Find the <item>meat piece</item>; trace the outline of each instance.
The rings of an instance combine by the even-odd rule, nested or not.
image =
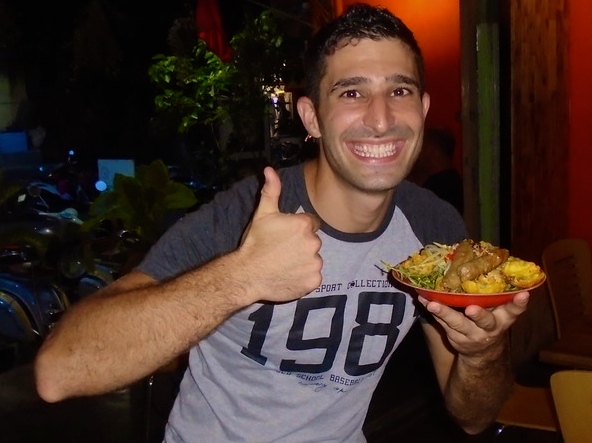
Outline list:
[[[459,275],[457,272],[462,265],[474,259],[475,255],[473,249],[473,241],[466,239],[460,242],[455,251],[451,262],[440,283],[441,289],[453,292],[458,292],[461,288],[461,280]]]
[[[457,273],[460,278],[461,282],[475,279],[481,275],[488,273],[504,262],[509,256],[509,251],[506,249],[495,247],[485,251],[482,255],[464,263],[457,268]]]

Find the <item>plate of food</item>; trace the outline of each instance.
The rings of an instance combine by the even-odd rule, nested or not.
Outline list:
[[[545,273],[536,263],[520,259],[511,255],[507,249],[495,246],[488,242],[467,239],[452,245],[436,243],[429,244],[394,266],[384,263],[397,281],[414,289],[420,295],[429,300],[436,301],[452,307],[465,307],[471,305],[478,305],[484,307],[495,307],[511,301],[514,295],[520,292],[533,290],[543,284],[546,278]]]

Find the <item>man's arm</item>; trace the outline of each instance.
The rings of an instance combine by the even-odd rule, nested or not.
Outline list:
[[[269,168],[265,170],[266,182],[261,192],[261,200],[239,248],[167,282],[158,282],[144,274],[134,271],[75,305],[65,314],[42,346],[36,358],[35,369],[38,393],[47,401],[53,402],[69,397],[104,393],[127,385],[149,374],[195,345],[235,312],[259,300],[282,302],[298,299],[321,284],[322,260],[318,253],[322,242],[316,234],[320,221],[308,214],[281,214],[277,205],[282,185],[275,171]]]
[[[421,300],[437,323],[424,323],[423,328],[434,365],[438,382],[443,393],[446,407],[451,415],[466,433],[473,434],[480,433],[493,423],[510,392],[514,380],[510,364],[508,330],[520,314],[525,311],[528,300],[528,293],[519,293],[511,303],[489,310],[474,306],[467,307],[463,313],[437,303]]]

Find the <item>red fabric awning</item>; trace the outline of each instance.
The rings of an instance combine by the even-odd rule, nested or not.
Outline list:
[[[195,20],[198,31],[198,36],[207,43],[210,50],[220,57],[221,60],[225,62],[229,61],[232,55],[232,50],[227,39],[223,28],[219,10],[217,0],[197,0]]]

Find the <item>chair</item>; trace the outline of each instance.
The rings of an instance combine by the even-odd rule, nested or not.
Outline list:
[[[552,394],[549,387],[531,387],[515,383],[513,390],[509,398],[504,405],[497,417],[496,422],[504,426],[497,432],[501,432],[505,426],[514,426],[544,431],[557,432],[559,429],[559,424],[555,413]]]
[[[561,370],[552,375],[550,381],[553,398],[559,421],[560,429],[564,443],[590,443],[592,440],[592,371],[578,370]]]
[[[539,350],[539,361],[567,368],[592,370],[592,262],[589,244],[584,239],[566,238],[551,243],[543,250],[542,261],[543,268],[547,275],[547,284],[553,309],[556,329],[556,340],[548,346]]]

